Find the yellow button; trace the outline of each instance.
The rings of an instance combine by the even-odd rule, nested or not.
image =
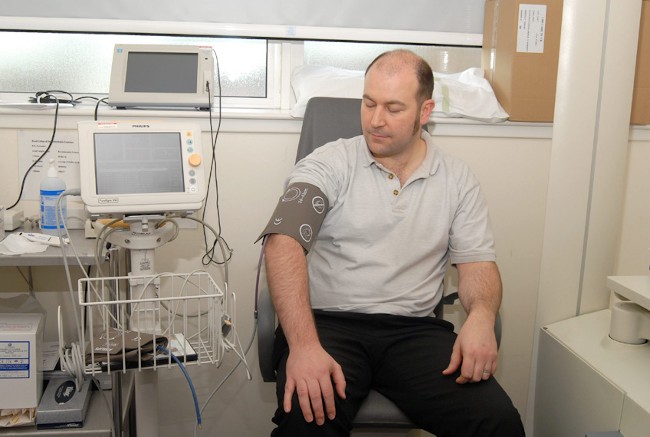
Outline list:
[[[398,190],[394,190],[393,193],[396,197],[399,193],[399,191]]]
[[[200,165],[202,161],[202,159],[200,155],[196,153],[192,154],[188,157],[188,162],[191,166],[196,167]]]
[[[389,174],[388,178],[391,180],[394,179],[394,175],[393,174]]]

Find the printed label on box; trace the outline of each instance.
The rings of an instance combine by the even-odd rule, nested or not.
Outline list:
[[[7,379],[30,378],[30,346],[29,341],[0,341],[0,379]]]
[[[544,53],[544,44],[547,6],[538,4],[520,4],[519,9],[517,37],[517,52],[524,53]]]

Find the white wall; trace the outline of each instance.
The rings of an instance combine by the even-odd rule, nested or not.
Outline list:
[[[650,137],[650,130],[645,130],[642,135],[633,135],[630,143],[627,167],[626,189],[622,213],[622,226],[620,236],[620,243],[616,254],[617,259],[615,275],[648,275],[650,266]]]
[[[504,300],[502,310],[504,326],[500,366],[497,376],[523,415],[526,409],[533,337],[550,152],[550,126],[494,126],[471,123],[466,125],[443,121],[435,125],[434,132],[441,147],[467,161],[481,181],[490,205],[490,211],[497,243],[498,257],[504,283]],[[230,272],[230,286],[238,296],[238,330],[243,343],[249,340],[253,329],[254,281],[260,246],[253,244],[275,206],[283,179],[292,166],[300,128],[300,120],[259,120],[225,119],[217,146],[221,215],[224,236],[234,251]],[[254,344],[248,357],[254,379],[249,383],[241,366],[214,397],[205,412],[202,435],[250,436],[267,434],[272,428],[270,418],[275,408],[274,385],[261,382],[257,369],[256,349]],[[192,401],[184,378],[177,369],[159,371],[161,436],[191,435],[194,422]],[[0,193],[0,203],[9,204],[18,193],[17,139],[19,130],[39,127],[49,129],[52,117],[42,114],[2,116],[0,135],[4,159],[0,161],[0,182],[5,188]],[[199,266],[203,238],[197,231],[183,230],[180,238],[157,251],[158,271],[188,271]],[[189,368],[202,404],[236,361],[230,355],[220,369],[203,366]],[[64,290],[65,284],[59,268],[35,269],[36,287],[41,290]],[[25,285],[13,268],[2,268],[1,291],[25,290]],[[39,293],[49,307],[60,301],[66,306],[67,297],[60,293]],[[60,120],[62,129],[72,129],[82,117],[63,114]],[[37,210],[36,202],[24,202],[23,206],[33,213]],[[223,276],[218,269],[213,269],[213,276],[219,279]],[[209,214],[211,224],[215,224],[214,215]],[[204,144],[209,140],[204,133]]]
[[[434,129],[438,145],[467,161],[481,182],[489,202],[504,285],[503,317],[504,327],[500,366],[497,377],[525,418],[530,393],[528,383],[533,363],[537,305],[544,234],[547,223],[545,218],[552,149],[551,128],[543,125],[532,126],[510,125],[499,126],[467,125],[439,122]],[[217,146],[223,234],[235,252],[230,272],[230,286],[238,295],[238,329],[243,343],[249,340],[253,329],[254,281],[260,246],[253,243],[275,205],[283,178],[292,166],[301,122],[293,120],[256,120],[226,119]],[[247,381],[241,366],[215,396],[204,413],[203,435],[222,433],[235,436],[264,435],[271,429],[270,418],[275,407],[273,384],[261,383],[257,369],[255,344],[248,355],[254,381]],[[634,129],[630,149],[620,243],[617,249],[618,266],[611,274],[644,274],[650,261],[650,233],[646,224],[650,215],[647,164],[650,160],[650,130]],[[181,373],[176,369],[160,371],[158,377],[162,386],[159,404],[162,436],[187,435],[193,431],[194,418],[191,397]],[[42,114],[3,117],[0,135],[4,159],[0,161],[0,203],[9,204],[18,192],[17,150],[18,131],[39,126],[49,130],[50,118]],[[198,232],[184,229],[180,238],[159,250],[157,259],[159,271],[188,271],[200,265],[199,255],[202,251],[202,238]],[[189,368],[202,403],[236,362],[230,355],[220,369],[205,366]],[[66,285],[59,268],[38,268],[34,270],[36,288],[40,290],[64,290]],[[0,291],[26,291],[24,282],[14,268],[0,268]],[[50,309],[59,304],[68,305],[67,295],[61,293],[43,292],[38,296]],[[65,129],[71,129],[79,117],[63,117],[61,122]],[[37,208],[36,202],[24,202],[24,206],[34,214]],[[213,273],[219,280],[221,272],[214,268]],[[55,323],[52,316],[47,324]]]

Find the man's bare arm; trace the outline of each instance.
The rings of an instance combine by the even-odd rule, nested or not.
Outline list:
[[[498,362],[498,353],[494,327],[497,313],[501,304],[502,288],[498,266],[493,262],[458,263],[457,267],[459,276],[459,298],[468,315],[467,319],[463,325],[454,346],[450,363],[444,374],[453,374],[460,366],[461,374],[457,379],[457,383],[477,382],[488,378],[496,371]]]
[[[333,381],[337,392],[341,398],[345,398],[345,379],[341,368],[322,347],[318,338],[309,298],[308,277],[306,259],[302,246],[291,237],[278,234],[271,234],[267,238],[265,253],[267,275],[271,296],[281,325],[289,346],[289,357],[287,363],[287,379],[284,396],[284,410],[288,412],[291,408],[291,401],[294,391],[297,393],[301,409],[306,421],[310,422],[315,419],[317,424],[324,424],[325,412],[331,420],[335,415],[334,392]]]

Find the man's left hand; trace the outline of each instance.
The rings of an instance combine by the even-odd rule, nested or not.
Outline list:
[[[495,373],[498,363],[498,355],[497,344],[494,329],[494,318],[487,314],[482,314],[478,312],[471,312],[462,327],[453,347],[452,353],[449,365],[443,372],[444,376],[454,374],[460,367],[460,375],[455,381],[460,384],[473,383],[488,379]]]

